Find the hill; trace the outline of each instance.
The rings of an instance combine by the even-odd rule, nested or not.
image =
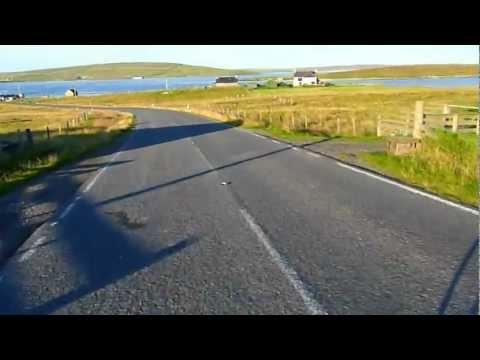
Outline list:
[[[55,68],[20,72],[0,73],[0,81],[4,80],[17,81],[42,81],[65,80],[74,80],[79,78],[100,80],[113,79],[125,79],[137,76],[151,77],[174,76],[208,76],[231,75],[254,74],[257,72],[250,70],[246,70],[224,69],[209,67],[170,63],[112,63],[59,68]]]
[[[322,77],[335,79],[336,78],[394,78],[417,77],[442,76],[478,76],[479,72],[479,64],[436,64],[434,65],[413,65],[391,66],[367,69],[363,69],[348,71],[334,72],[322,74]]]

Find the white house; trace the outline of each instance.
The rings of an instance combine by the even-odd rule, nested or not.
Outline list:
[[[294,73],[293,82],[293,86],[295,87],[307,85],[318,85],[319,83],[318,77],[316,72],[314,71],[297,71]]]

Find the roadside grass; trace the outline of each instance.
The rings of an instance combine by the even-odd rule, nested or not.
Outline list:
[[[442,132],[437,132],[434,136],[424,138],[422,148],[416,154],[405,156],[394,156],[384,152],[360,154],[360,158],[374,168],[386,174],[423,188],[430,191],[472,206],[478,206],[478,192],[477,137],[473,135],[461,135]]]
[[[7,111],[0,105],[0,140],[16,140],[17,133],[11,130],[12,123],[25,127],[27,123],[32,130],[34,139],[34,145],[24,147],[20,150],[12,153],[0,152],[0,195],[5,194],[20,184],[48,171],[53,170],[72,162],[102,146],[109,144],[127,131],[133,126],[134,118],[129,114],[106,111],[92,113],[87,123],[77,129],[73,128],[67,133],[54,135],[48,140],[43,131],[48,116],[50,122],[57,121],[64,116],[72,116],[64,110],[51,109],[25,108],[18,109],[18,115],[11,107]],[[32,120],[28,122],[17,122],[25,116]],[[17,114],[9,119],[4,113]]]

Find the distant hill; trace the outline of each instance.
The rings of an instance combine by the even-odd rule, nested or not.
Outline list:
[[[379,67],[367,69],[361,69],[349,71],[333,72],[322,74],[322,77],[329,78],[393,78],[416,77],[443,76],[478,76],[479,72],[479,64],[432,64],[430,65],[413,65],[391,66]]]
[[[137,76],[150,77],[177,76],[210,76],[231,75],[254,74],[257,72],[250,70],[236,70],[171,63],[113,63],[111,64],[103,64],[69,67],[45,69],[20,72],[0,73],[0,81],[4,80],[15,81],[48,81],[57,80],[94,79],[98,80],[115,79],[125,79]]]
[[[361,69],[368,69],[373,68],[384,67],[387,65],[375,65],[353,65],[331,66],[318,66],[287,68],[253,68],[247,70],[253,71],[258,73],[261,72],[292,72],[296,70],[316,70],[319,72],[326,72],[347,71]]]

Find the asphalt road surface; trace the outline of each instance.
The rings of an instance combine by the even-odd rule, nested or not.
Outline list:
[[[136,109],[138,125],[119,150],[93,160],[106,165],[91,175],[73,196],[19,248],[0,271],[0,313],[29,314],[478,314],[478,212],[454,205],[342,165],[333,160],[194,115],[168,111]]]

